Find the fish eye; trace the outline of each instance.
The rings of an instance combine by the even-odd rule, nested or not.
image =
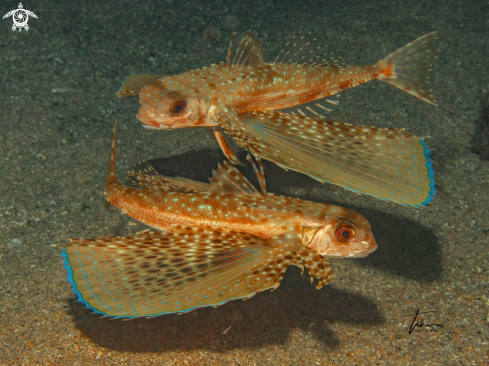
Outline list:
[[[182,113],[185,109],[187,105],[187,102],[183,100],[179,100],[172,103],[169,110],[171,114],[177,114]]]
[[[351,239],[355,236],[355,232],[352,228],[348,227],[342,227],[337,230],[336,230],[335,234],[338,240],[342,242],[345,242]]]

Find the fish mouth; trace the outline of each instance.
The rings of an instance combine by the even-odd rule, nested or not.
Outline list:
[[[143,124],[142,125],[145,129],[152,130],[162,130],[169,129],[169,127],[164,125],[160,125],[159,127]]]
[[[359,244],[365,246],[363,247],[361,252],[355,253],[329,253],[326,255],[322,255],[327,258],[329,257],[342,258],[361,258],[366,257],[377,249],[378,247],[376,243],[374,243],[366,241],[361,241],[363,242],[359,242]]]

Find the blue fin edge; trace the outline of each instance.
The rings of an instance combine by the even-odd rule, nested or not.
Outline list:
[[[86,300],[84,300],[83,296],[79,290],[78,289],[76,282],[74,281],[72,268],[71,267],[70,260],[68,256],[67,251],[68,250],[64,249],[61,255],[64,259],[64,267],[67,271],[68,273],[67,278],[70,283],[71,283],[73,291],[76,295],[78,300],[79,301],[85,304],[88,309],[92,310],[96,313],[101,314],[105,316],[107,316],[107,314],[105,314],[92,307]]]
[[[144,318],[155,317],[167,314],[184,314],[196,309],[201,308],[212,306],[219,306],[233,300],[236,300],[248,297],[248,295],[241,297],[235,298],[231,298],[216,304],[211,304],[202,306],[198,306],[185,310],[181,311],[169,312],[164,312],[152,315],[125,316],[112,315],[104,313],[90,305],[83,297],[82,293],[78,289],[77,285],[73,278],[73,272],[71,266],[69,257],[65,248],[61,255],[64,259],[64,268],[68,271],[67,280],[71,283],[73,292],[76,294],[78,301],[82,302],[87,308],[91,310],[95,313],[100,314],[104,317],[109,317],[117,319],[127,319]],[[263,289],[263,291],[267,289]]]
[[[417,205],[418,207],[421,206],[425,206],[429,203],[430,203],[434,196],[435,192],[435,185],[434,172],[432,166],[432,160],[430,156],[430,149],[429,149],[424,141],[424,138],[421,138],[420,141],[424,148],[424,153],[426,160],[426,166],[428,170],[428,175],[430,182],[430,190],[428,196],[428,197],[421,205]]]
[[[421,138],[419,141],[424,149],[424,155],[426,159],[426,166],[428,169],[428,175],[430,182],[430,190],[428,194],[428,198],[420,204],[411,205],[400,202],[394,202],[404,206],[411,207],[424,207],[431,202],[434,196],[435,192],[435,187],[434,172],[432,168],[432,161],[430,157],[430,151],[426,144],[423,140],[425,138]],[[369,193],[359,191],[348,187],[342,187],[348,190],[361,194],[367,194]],[[372,194],[371,196],[384,201],[392,203],[393,201],[386,198],[379,197]],[[328,182],[312,175],[309,175],[313,178],[321,182]]]

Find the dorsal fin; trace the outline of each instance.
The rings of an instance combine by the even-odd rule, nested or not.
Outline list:
[[[180,177],[169,177],[161,175],[149,164],[145,165],[147,166],[139,171],[130,171],[129,175],[133,177],[137,180],[136,184],[142,188],[154,191],[169,191],[185,193],[207,193],[209,190],[209,184]]]
[[[125,98],[133,96],[138,96],[141,89],[149,83],[153,82],[166,76],[168,76],[164,74],[137,74],[129,77],[125,80],[120,90],[116,92],[116,95],[121,98]]]
[[[325,53],[324,50],[327,46],[324,42],[324,36],[316,37],[315,30],[307,31],[304,30],[299,32],[291,38],[280,52],[274,62],[274,64],[294,63],[295,64],[305,64],[313,66],[334,67],[345,66],[345,64],[337,57],[330,53]]]
[[[256,33],[251,31],[247,31],[244,36],[242,40],[233,55],[234,44],[234,40],[236,36],[236,33],[233,33],[228,51],[226,62],[227,66],[257,66],[263,63],[262,53],[263,55],[262,41],[258,39]]]
[[[236,194],[257,196],[261,196],[254,186],[235,168],[228,162],[226,161],[222,164],[218,164],[218,168],[217,171],[213,171],[213,175],[210,181],[210,192],[221,194]]]

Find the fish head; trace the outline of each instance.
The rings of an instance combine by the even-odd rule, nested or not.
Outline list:
[[[378,248],[369,223],[364,216],[353,210],[345,210],[344,214],[330,221],[324,226],[315,226],[303,227],[303,240],[313,249],[324,257],[349,258],[355,258],[364,257],[371,253]]]
[[[141,107],[139,112],[137,118],[145,128],[156,130],[200,126],[206,126],[205,121],[205,114],[203,104],[196,98],[187,98],[182,93],[170,90],[164,87],[159,81],[149,83],[143,87],[139,93]]]

